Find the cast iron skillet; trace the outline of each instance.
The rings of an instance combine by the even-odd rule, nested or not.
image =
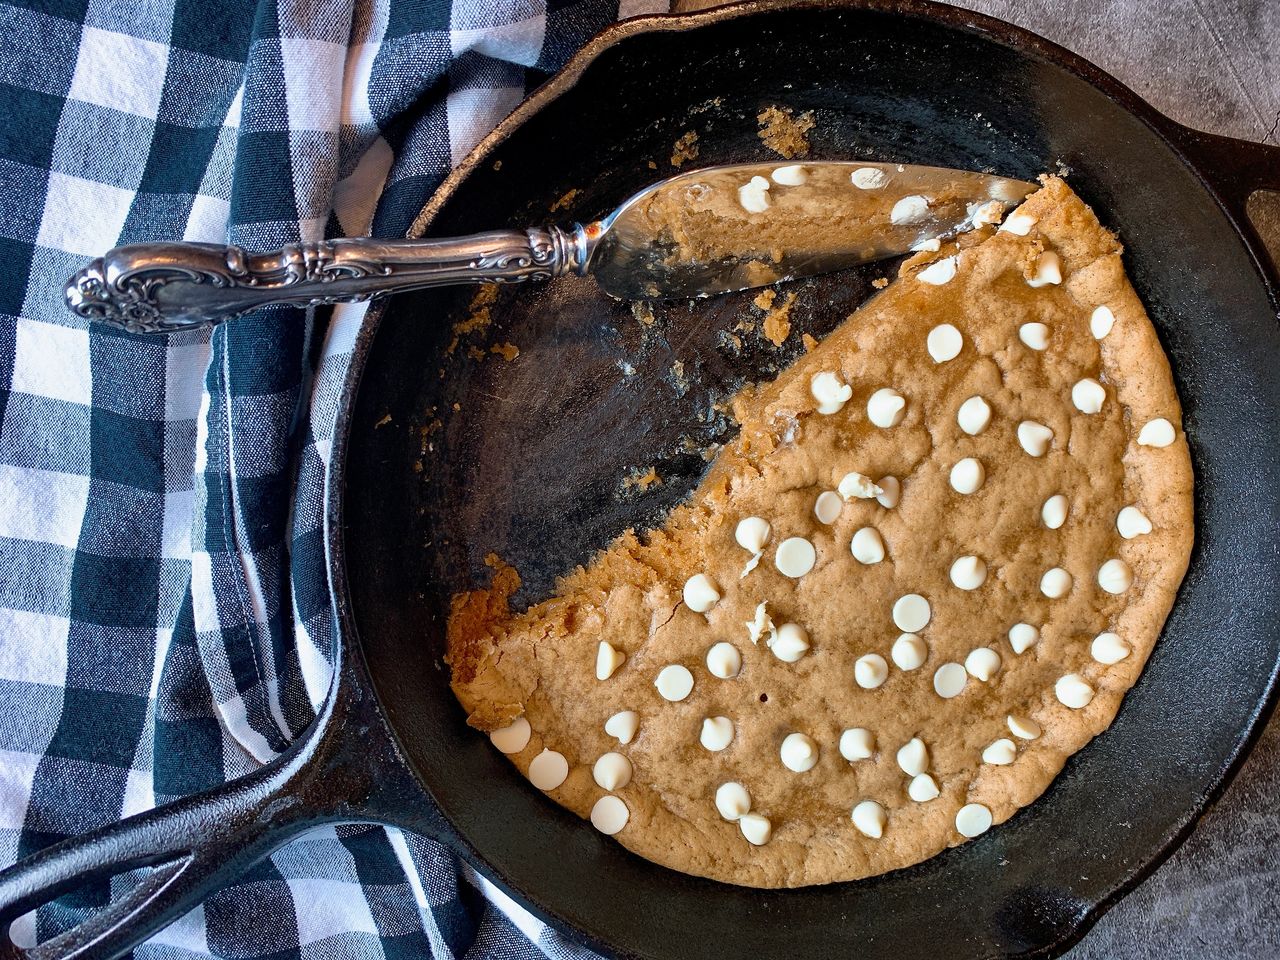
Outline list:
[[[485,140],[428,204],[414,230],[445,234],[538,221],[571,187],[581,190],[557,216],[591,218],[667,170],[673,141],[690,128],[699,134],[701,164],[767,158],[755,135],[755,114],[770,103],[815,112],[814,158],[856,157],[980,168],[1026,178],[1063,163],[1075,188],[1127,242],[1127,265],[1172,358],[1197,476],[1197,549],[1163,638],[1112,728],[1074,758],[1041,800],[989,834],[919,865],[867,881],[791,891],[750,890],[684,876],[639,860],[539,794],[463,720],[439,658],[447,595],[484,577],[483,554],[494,549],[526,575],[525,600],[545,595],[555,575],[585,559],[626,525],[651,523],[693,486],[705,464],[695,450],[731,429],[711,403],[748,378],[765,376],[791,356],[720,339],[745,309],[742,299],[661,306],[649,327],[583,280],[502,291],[488,339],[520,346],[516,363],[468,358],[466,340],[450,355],[451,323],[466,315],[470,291],[422,291],[371,311],[359,334],[332,457],[328,541],[341,640],[336,683],[314,727],[288,754],[248,778],[47,849],[0,875],[0,957],[110,957],[127,950],[298,833],[320,823],[359,819],[393,823],[441,840],[566,934],[607,952],[636,957],[972,957],[1057,955],[1082,936],[1099,914],[1168,855],[1231,776],[1269,712],[1280,656],[1279,576],[1280,486],[1273,445],[1280,432],[1278,281],[1243,210],[1252,189],[1280,186],[1280,150],[1193,132],[1159,115],[1116,81],[1046,40],[980,15],[913,0],[739,6],[677,18],[641,18],[607,30]],[[57,940],[23,951],[7,939],[10,920],[85,880],[143,866],[155,867],[131,893]],[[794,320],[819,335],[867,295],[872,271],[804,282]],[[619,483],[629,469],[654,464],[665,481],[655,492],[627,497]]]

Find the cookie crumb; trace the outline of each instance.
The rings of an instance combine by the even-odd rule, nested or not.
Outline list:
[[[888,278],[881,277],[873,280],[872,285],[875,289],[880,290],[888,286],[889,281]]]
[[[797,116],[790,108],[781,108],[771,105],[756,116],[760,127],[758,135],[763,145],[785,159],[806,156],[810,150],[807,134],[815,125],[812,111],[807,111]]]
[[[566,209],[571,205],[581,192],[579,188],[572,188],[565,193],[549,208],[549,212],[555,212]]]
[[[777,292],[772,289],[767,289],[754,299],[754,305],[765,312],[762,327],[763,334],[776,347],[780,347],[789,335],[791,329],[790,312],[796,300],[796,293],[788,293],[780,304],[775,305]]]
[[[802,334],[802,342],[806,352],[812,352],[820,344],[814,337],[807,333]]]
[[[697,160],[699,153],[698,135],[696,131],[690,130],[683,134],[674,144],[670,162],[673,167],[679,168],[686,162]]]
[[[483,284],[474,294],[469,305],[469,317],[453,325],[453,338],[446,350],[447,354],[452,355],[463,337],[482,331],[488,328],[492,320],[489,308],[497,299],[498,291],[498,284]]]
[[[672,384],[678,397],[684,396],[687,392],[690,385],[686,375],[684,361],[675,361],[672,366],[670,371]]]
[[[652,487],[662,485],[662,480],[655,467],[651,466],[645,468],[635,468],[622,480],[622,491],[624,495],[631,494],[641,494],[646,492]]]
[[[388,413],[375,423],[374,428],[376,430],[392,422],[392,416]]]
[[[651,303],[644,301],[634,301],[631,305],[631,311],[634,318],[644,326],[652,326],[655,322],[655,316]]]
[[[515,345],[509,342],[504,342],[500,344],[494,344],[490,346],[490,353],[501,356],[505,361],[510,362],[514,361],[520,354],[519,348]]]

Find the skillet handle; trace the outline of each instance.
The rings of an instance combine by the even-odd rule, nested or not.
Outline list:
[[[1256,191],[1265,189],[1280,191],[1280,147],[1196,130],[1167,120],[1168,134],[1185,154],[1192,158],[1199,173],[1232,209],[1232,213],[1244,219],[1248,199]]]
[[[320,824],[356,819],[355,806],[368,791],[367,777],[344,775],[316,756],[318,736],[299,742],[290,752],[245,777],[48,847],[0,873],[0,960],[106,960],[124,954],[196,906],[201,900],[301,833]],[[9,931],[15,919],[89,882],[142,867],[154,868],[136,887],[72,929],[34,947],[18,947]]]
[[[122,955],[197,905],[203,898],[310,826],[341,817],[326,817],[304,800],[291,800],[286,792],[310,762],[304,745],[247,777],[51,846],[0,873],[0,959],[11,960],[101,960]],[[14,944],[9,929],[16,918],[88,882],[141,867],[155,868],[130,891],[72,929],[37,946],[24,948]]]

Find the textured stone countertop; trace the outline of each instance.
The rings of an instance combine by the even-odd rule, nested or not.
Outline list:
[[[957,5],[996,16],[1036,32],[1085,57],[1121,80],[1172,119],[1211,132],[1280,145],[1280,0],[954,0]],[[1070,960],[1234,960],[1280,958],[1280,712],[1273,719],[1234,781],[1187,841],[1149,879],[1112,909],[1068,956]],[[1280,193],[1257,193],[1249,209],[1274,258],[1280,261]],[[677,9],[696,9],[716,5],[714,0],[680,0]]]

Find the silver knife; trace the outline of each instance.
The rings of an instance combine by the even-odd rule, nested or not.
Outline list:
[[[921,249],[983,223],[994,223],[1037,186],[1030,182],[937,167],[859,162],[809,163],[723,165],[682,173],[639,191],[606,217],[591,223],[496,231],[448,239],[398,240],[348,238],[293,244],[269,253],[249,253],[239,247],[200,243],[146,243],[116,248],[79,271],[67,283],[66,302],[78,315],[141,333],[164,333],[214,323],[273,303],[305,306],[364,300],[388,294],[442,285],[544,279],[570,273],[594,276],[604,292],[621,299],[693,298],[714,295],[832,271]]]

